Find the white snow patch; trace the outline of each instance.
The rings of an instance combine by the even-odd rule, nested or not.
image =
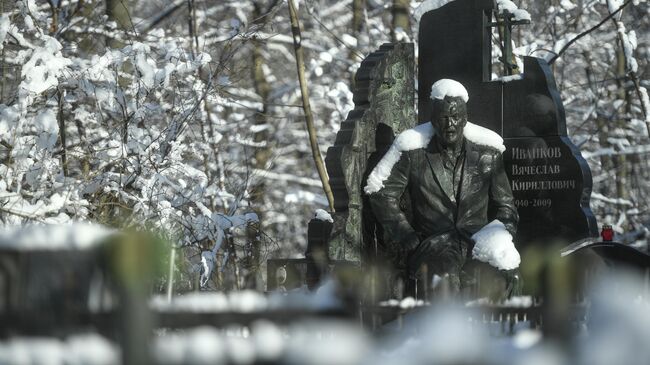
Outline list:
[[[153,296],[150,302],[150,307],[161,312],[178,311],[197,313],[226,312],[230,311],[235,312],[250,312],[254,310],[262,310],[266,308],[266,301],[264,296],[260,293],[252,291],[242,291],[238,292],[232,292],[227,295],[220,292],[207,293],[203,292],[190,293],[173,297],[170,303],[165,296]]]
[[[466,307],[480,307],[482,306],[518,308],[529,308],[533,306],[533,298],[530,296],[514,296],[504,301],[496,302],[487,297],[483,297],[478,299],[467,302],[465,304]]]
[[[285,350],[286,343],[281,329],[276,325],[271,322],[265,321],[259,321],[254,324],[252,334],[252,341],[255,347],[258,359],[271,362],[281,356]]]
[[[523,80],[524,76],[523,74],[513,74],[515,75],[504,76],[497,78],[493,81],[499,81],[503,83],[506,83],[519,80]]]
[[[426,147],[434,134],[434,129],[431,123],[424,123],[402,132],[395,140],[389,149],[372,171],[367,180],[367,184],[364,190],[366,194],[371,194],[380,190],[384,186],[383,183],[388,177],[394,165],[399,161],[402,152]]]
[[[613,13],[620,8],[623,4],[623,0],[606,0],[607,4],[609,13]],[[616,15],[619,20],[621,16],[621,13],[620,13]]]
[[[508,299],[503,302],[502,306],[507,307],[525,308],[529,308],[533,306],[533,298],[530,296],[515,296]]]
[[[368,177],[364,192],[367,194],[375,193],[384,187],[383,182],[389,177],[393,167],[399,160],[403,151],[408,151],[420,148],[426,148],[435,133],[435,130],[430,122],[426,122],[411,129],[406,130],[399,135]],[[465,127],[463,133],[465,138],[476,144],[493,148],[503,153],[505,149],[502,138],[495,132],[483,127],[468,122]]]
[[[516,333],[513,339],[513,343],[514,347],[521,350],[525,350],[530,348],[539,343],[542,339],[542,333],[538,330],[529,329],[525,329]]]
[[[290,204],[295,204],[299,203],[306,204],[314,203],[318,205],[327,206],[328,204],[327,198],[321,194],[316,194],[312,192],[303,190],[299,190],[294,192],[286,194],[284,197],[284,202]],[[320,181],[316,182],[321,186],[320,185]],[[268,178],[268,172],[266,176]]]
[[[191,329],[181,333],[173,333],[157,337],[153,341],[152,351],[157,363],[164,364],[181,364],[185,363],[190,364],[219,364],[224,363],[226,349],[224,338],[217,330],[211,327],[204,326]]]
[[[39,249],[51,250],[72,249],[90,249],[101,243],[105,239],[116,232],[100,225],[84,223],[74,223],[67,225],[31,225],[20,227],[13,227],[0,230],[0,248],[9,248],[22,250]]]
[[[626,68],[628,72],[632,72],[636,73],[638,70],[638,62],[634,56],[634,51],[637,45],[637,39],[636,32],[633,30],[628,33],[622,21],[617,21],[617,31],[622,42],[625,56],[626,64]]]
[[[348,34],[344,34],[341,36],[341,40],[343,41],[345,45],[347,45],[351,47],[357,47],[358,43],[358,39]]]
[[[120,362],[120,353],[117,346],[105,338],[95,334],[80,334],[69,337],[64,341],[55,338],[39,337],[14,337],[6,341],[0,341],[0,363],[5,364],[74,364],[103,365],[116,364]]]
[[[531,15],[525,10],[519,9],[515,3],[509,0],[497,0],[497,6],[501,15],[506,11],[514,15],[514,19],[517,21],[526,20],[531,21]]]
[[[566,10],[571,10],[577,7],[578,6],[571,1],[569,0],[561,0],[560,2],[560,6]]]
[[[323,221],[327,221],[331,223],[333,223],[334,222],[332,216],[326,211],[322,209],[317,209],[315,212],[315,219]]]
[[[474,258],[480,261],[488,263],[494,267],[503,270],[511,270],[517,268],[521,261],[519,253],[516,249],[512,240],[512,235],[506,229],[502,222],[498,220],[494,220],[473,235],[472,239],[476,242],[472,254]]]
[[[72,65],[72,61],[62,56],[61,52],[62,46],[57,40],[51,37],[43,35],[45,41],[43,46],[38,48],[34,49],[30,58],[23,66],[21,71],[21,75],[24,79],[20,86],[27,91],[35,94],[39,94],[50,88],[58,85],[58,78],[68,66]]]
[[[502,153],[505,151],[505,147],[503,143],[503,138],[497,133],[487,128],[468,122],[464,129],[463,135],[470,141],[478,145],[494,148]]]
[[[9,29],[10,24],[9,13],[5,13],[0,16],[0,51],[3,47],[3,44]]]
[[[428,12],[435,10],[449,3],[454,0],[425,0],[415,9],[413,14],[415,18],[418,23],[423,15]]]
[[[417,300],[412,297],[407,297],[400,301],[399,306],[402,309],[409,309],[421,306],[425,305],[423,304],[425,303],[421,300]]]
[[[445,97],[460,97],[467,103],[469,99],[468,93],[466,89],[460,82],[450,79],[440,79],[433,84],[431,90],[431,94],[430,98],[433,100],[435,99],[444,100]]]
[[[326,279],[320,287],[314,292],[307,291],[306,287],[286,292],[273,292],[267,296],[262,293],[253,290],[235,291],[227,293],[217,292],[200,292],[174,296],[170,302],[165,295],[157,295],[152,297],[149,302],[149,307],[153,310],[161,312],[219,313],[229,312],[236,313],[242,313],[261,312],[271,310],[301,309],[320,310],[338,309],[342,307],[342,303],[338,297],[339,288],[337,282],[331,279]]]
[[[646,88],[641,86],[640,88],[639,86],[639,91],[641,95],[641,102],[644,106],[646,113],[645,118],[645,122],[650,125],[650,98],[649,96]]]

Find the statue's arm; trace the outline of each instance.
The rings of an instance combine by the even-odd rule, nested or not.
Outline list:
[[[384,187],[377,192],[368,196],[375,216],[377,220],[382,227],[384,235],[384,241],[396,249],[403,252],[407,252],[415,248],[419,242],[416,233],[409,223],[404,213],[400,208],[400,199],[407,187],[410,167],[410,158],[408,152],[403,152],[399,161],[394,165],[389,176],[384,182]]]
[[[502,155],[500,153],[495,156],[490,188],[490,197],[491,203],[496,209],[496,219],[500,220],[514,237],[517,229],[517,225],[519,218],[517,210],[514,203],[514,199],[508,178],[505,171]]]

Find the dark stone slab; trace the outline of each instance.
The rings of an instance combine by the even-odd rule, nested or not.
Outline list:
[[[455,0],[436,10],[425,13],[421,18],[419,30],[419,61],[418,90],[419,122],[431,120],[431,109],[430,90],[434,82],[442,78],[450,78],[460,82],[466,87],[469,93],[468,113],[473,122],[480,122],[481,125],[496,131],[500,130],[500,120],[501,104],[493,101],[501,96],[500,83],[490,83],[491,67],[491,45],[490,41],[491,31],[487,27],[494,4],[493,0]]]
[[[628,274],[631,270],[635,270],[645,276],[650,266],[650,255],[646,252],[641,251],[629,245],[613,241],[603,241],[593,240],[566,247],[561,254],[564,256],[573,255],[586,250],[590,250],[594,252],[602,258],[611,269],[624,269]]]
[[[493,0],[457,0],[422,15],[419,34],[419,121],[430,120],[430,87],[440,78],[452,78],[464,84],[469,94],[468,110],[470,121],[495,131],[503,137],[506,148],[504,160],[520,216],[517,243],[520,247],[535,242],[548,242],[552,239],[572,241],[587,237],[597,236],[597,225],[589,206],[592,183],[589,167],[577,148],[567,136],[565,111],[550,68],[544,60],[532,57],[524,57],[524,73],[517,79],[509,81],[491,80],[491,30],[489,26],[495,6]]]
[[[308,229],[308,239],[307,248],[305,253],[305,257],[307,261],[306,274],[306,281],[307,287],[311,290],[315,289],[319,283],[323,275],[327,273],[326,270],[329,263],[329,248],[328,244],[333,226],[333,223],[314,218],[309,222]]]
[[[580,155],[567,138],[562,136],[549,136],[545,137],[520,137],[507,139],[507,149],[504,155],[504,162],[520,217],[517,239],[518,243],[561,237],[571,242],[585,237],[585,233],[592,232],[595,228],[589,206],[589,199],[591,176]]]

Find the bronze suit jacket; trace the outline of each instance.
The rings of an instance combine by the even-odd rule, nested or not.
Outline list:
[[[472,245],[471,236],[493,219],[499,219],[514,237],[518,220],[518,216],[509,182],[505,172],[501,153],[496,149],[478,145],[466,140],[464,165],[460,186],[459,198],[457,202],[449,188],[452,184],[443,180],[447,177],[443,172],[441,152],[435,151],[433,139],[427,148],[403,152],[400,159],[393,168],[389,177],[384,182],[384,187],[369,198],[375,215],[383,230],[384,245],[403,253],[413,251],[420,241],[438,236],[449,234],[467,242],[468,246]],[[413,218],[410,224],[399,204],[401,196],[407,189],[410,196]],[[488,217],[488,206],[492,214]]]

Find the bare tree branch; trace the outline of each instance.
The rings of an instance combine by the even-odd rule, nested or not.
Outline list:
[[[299,80],[301,91],[303,106],[312,153],[321,181],[323,189],[327,197],[331,211],[334,212],[334,200],[333,195],[323,160],[319,149],[312,111],[310,106],[308,89],[306,84],[304,58],[301,42],[300,26],[296,7],[293,0],[288,0],[289,10],[291,22],[291,27],[293,35],[294,49]]]
[[[623,4],[615,11],[611,13],[597,24],[591,28],[579,34],[571,40],[552,58],[548,62],[549,65],[551,65],[574,43],[581,38],[593,31],[597,29],[610,19],[614,17],[618,13],[629,4],[633,1],[632,0],[628,0]]]

